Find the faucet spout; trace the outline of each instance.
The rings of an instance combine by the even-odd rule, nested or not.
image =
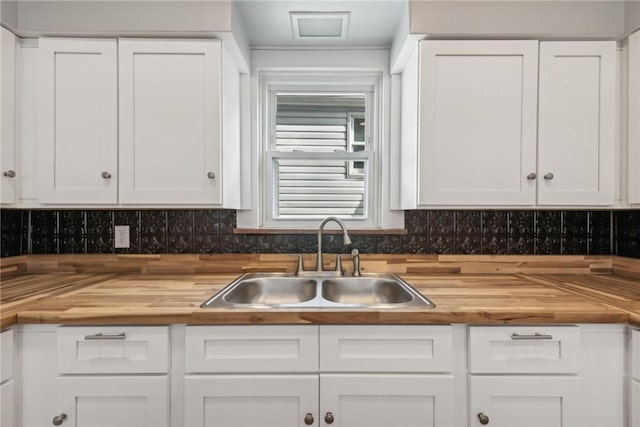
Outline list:
[[[323,267],[322,240],[323,232],[324,228],[327,223],[332,221],[338,224],[342,230],[343,234],[343,239],[344,245],[348,245],[352,242],[348,233],[346,226],[343,221],[336,217],[331,216],[324,219],[319,226],[317,234],[318,238],[318,243],[316,261],[316,272],[324,272]]]

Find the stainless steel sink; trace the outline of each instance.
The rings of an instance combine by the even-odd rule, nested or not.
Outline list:
[[[252,308],[293,308],[297,309],[310,308],[353,308],[357,309],[378,308],[399,308],[416,307],[431,308],[436,306],[398,276],[391,274],[370,274],[359,277],[300,277],[278,273],[249,273],[240,277],[201,305],[202,308]]]
[[[335,303],[366,305],[393,304],[403,304],[411,302],[414,297],[407,287],[404,286],[395,279],[374,277],[341,277],[339,278],[324,280],[322,286],[322,297]]]

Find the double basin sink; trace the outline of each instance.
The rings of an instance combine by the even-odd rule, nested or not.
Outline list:
[[[390,274],[363,275],[359,277],[342,276],[332,277],[296,276],[279,273],[247,273],[237,279],[200,306],[204,308],[309,308],[402,308],[413,307],[432,308],[436,306],[398,276]]]

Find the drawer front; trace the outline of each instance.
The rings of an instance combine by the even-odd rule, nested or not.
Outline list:
[[[631,373],[632,377],[638,381],[640,381],[640,330],[635,329],[631,331]]]
[[[469,330],[469,364],[471,373],[577,373],[580,369],[580,329],[576,326],[538,326],[526,327],[498,326],[476,327],[471,326]]]
[[[8,329],[0,334],[0,384],[12,378],[14,367],[13,363],[14,343],[14,333],[12,329]]]
[[[102,373],[167,373],[169,369],[169,328],[165,326],[150,326],[146,327],[124,326],[101,326],[79,327],[62,326],[57,329],[57,341],[58,373],[63,374]]]
[[[318,326],[303,325],[305,326],[187,326],[185,334],[185,368],[187,373],[237,373],[318,372]]]
[[[404,325],[382,326],[354,326],[322,325],[320,329],[320,368],[322,372],[452,372],[453,339],[452,326],[446,325],[408,326]]]

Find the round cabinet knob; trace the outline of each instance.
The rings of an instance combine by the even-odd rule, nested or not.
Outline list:
[[[10,178],[14,178],[16,176],[16,172],[12,170],[8,170],[4,172],[3,175]]]
[[[530,180],[535,180],[537,176],[536,173],[531,173],[527,175],[527,179]]]
[[[112,177],[111,173],[107,172],[108,171],[103,171],[101,175],[103,179],[110,179]]]
[[[477,416],[480,423],[480,424],[485,425],[489,423],[489,417],[486,415],[482,413],[478,413]]]
[[[312,425],[314,422],[314,418],[312,414],[311,413],[307,413],[304,419],[305,424],[308,425]]]
[[[554,174],[550,172],[544,175],[544,179],[547,180],[552,180],[554,178]]]
[[[207,173],[207,177],[210,179],[214,179],[216,177],[215,174],[215,173],[210,171],[210,172]]]
[[[63,413],[64,414],[59,415],[54,417],[52,421],[53,425],[58,426],[60,426],[67,417],[67,415]]]
[[[330,412],[329,412],[325,415],[324,420],[326,424],[332,424],[334,421],[335,420],[333,414]]]

